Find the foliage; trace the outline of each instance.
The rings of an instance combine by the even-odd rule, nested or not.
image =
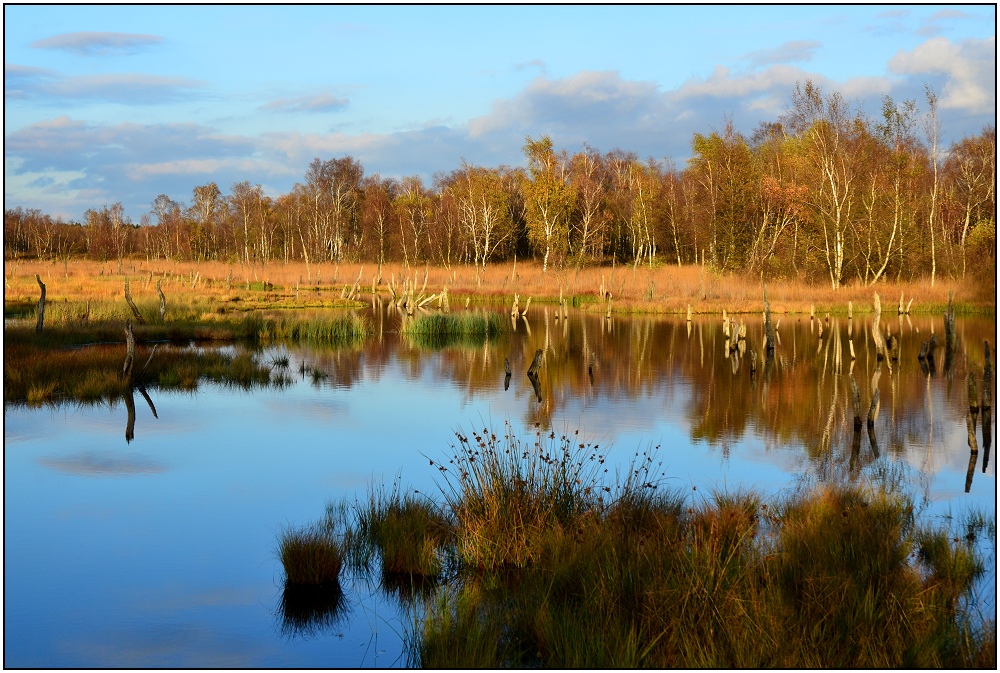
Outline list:
[[[307,282],[312,280],[314,264],[375,261],[380,272],[386,262],[468,264],[484,274],[487,263],[535,257],[544,269],[595,261],[695,264],[705,259],[714,270],[827,283],[833,290],[849,284],[966,276],[970,270],[995,263],[995,235],[988,236],[995,209],[996,133],[992,126],[940,153],[935,133],[919,138],[918,127],[936,128],[936,95],[928,91],[926,111],[911,100],[898,102],[883,96],[881,114],[872,118],[836,91],[826,92],[809,80],[795,85],[786,113],[747,134],[725,119],[722,130],[692,135],[692,158],[682,171],[668,161],[640,160],[637,154],[616,149],[603,154],[586,145],[573,155],[557,150],[549,136],[525,139],[526,169],[466,165],[439,172],[431,189],[412,176],[399,180],[365,175],[363,166],[351,156],[312,160],[301,182],[276,199],[264,196],[262,186],[236,181],[227,196],[214,181],[193,187],[189,206],[159,194],[136,226],[117,203],[91,207],[80,224],[62,222],[33,209],[13,208],[4,212],[4,258],[62,260],[81,255],[122,266],[128,258],[237,264],[252,271],[276,262],[305,261]]]

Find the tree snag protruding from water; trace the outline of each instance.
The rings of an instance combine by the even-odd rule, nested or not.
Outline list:
[[[159,314],[161,323],[165,322],[166,304],[165,300],[165,296],[161,288],[161,280],[163,279],[158,279],[156,287],[159,297],[160,301]]]
[[[125,281],[125,298],[130,308],[133,315],[140,325],[145,323],[145,322],[141,314],[134,303],[130,293],[129,280],[126,276]]]
[[[35,277],[40,289],[40,298],[38,304],[37,313],[36,332],[43,332],[44,315],[46,288],[45,284],[41,281],[40,277],[37,273]]]
[[[776,338],[775,331],[772,324],[770,304],[767,298],[766,289],[766,284],[763,287],[763,293],[765,332],[765,351],[768,358],[773,357],[776,344]]]
[[[542,363],[543,353],[542,349],[537,349],[531,364],[527,372],[529,376],[537,376],[540,367]]]
[[[126,341],[126,355],[123,367],[123,375],[127,383],[131,386],[133,379],[133,370],[135,355],[135,341],[132,322],[128,322],[125,329]]]
[[[873,317],[872,336],[875,344],[877,360],[883,360],[888,358],[886,343],[881,331],[880,321],[881,319],[881,304],[879,296],[875,291],[873,299],[874,314]]]

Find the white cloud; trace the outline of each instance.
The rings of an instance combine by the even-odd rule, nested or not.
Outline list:
[[[40,49],[53,49],[69,51],[76,54],[89,56],[117,54],[133,54],[161,43],[163,38],[155,35],[118,33],[112,32],[74,32],[61,34],[35,41],[30,46]]]
[[[259,108],[264,111],[279,112],[329,112],[336,111],[346,108],[349,104],[349,100],[328,94],[320,94],[312,96],[306,96],[295,98],[281,98],[270,101]]]
[[[956,43],[944,37],[935,37],[926,41],[911,51],[899,51],[889,62],[889,69],[896,74],[910,76],[923,76],[938,74],[945,76],[940,102],[942,109],[959,109],[974,114],[995,114],[996,98],[996,54],[994,37],[983,40],[969,39]]]

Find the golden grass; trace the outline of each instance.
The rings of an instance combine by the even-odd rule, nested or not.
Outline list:
[[[583,309],[603,312],[607,308],[600,295],[602,287],[611,294],[613,311],[685,314],[689,303],[694,313],[756,313],[762,309],[762,280],[737,274],[718,274],[702,266],[594,266],[541,271],[541,265],[532,261],[491,265],[479,273],[471,266],[433,267],[406,267],[397,263],[382,265],[380,281],[376,264],[305,264],[300,262],[245,266],[213,262],[135,261],[125,263],[133,298],[143,311],[155,314],[158,309],[157,280],[161,281],[169,309],[178,303],[212,313],[222,306],[229,310],[344,306],[344,290],[358,282],[362,302],[369,297],[374,280],[379,293],[388,294],[390,282],[413,281],[429,295],[447,287],[453,307],[469,296],[480,302],[510,305],[516,291],[522,307],[530,296],[534,302],[557,301],[560,295]],[[995,311],[995,278],[970,276],[964,279],[939,278],[932,288],[928,278],[906,283],[881,282],[874,287],[850,284],[835,291],[828,285],[795,280],[774,281],[766,284],[774,313],[808,313],[812,305],[818,314],[845,314],[848,300],[859,313],[870,312],[873,291],[878,290],[885,311],[894,310],[902,292],[907,303],[913,297],[912,312],[938,311],[947,304],[949,290],[954,290],[958,311]],[[46,284],[48,303],[99,301],[116,301],[124,307],[124,275],[117,275],[117,263],[82,260],[59,261],[9,260],[5,268],[5,305],[27,307],[38,302],[39,289],[35,281],[36,272]]]

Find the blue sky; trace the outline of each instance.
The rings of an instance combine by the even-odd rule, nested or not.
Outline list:
[[[85,209],[119,201],[136,222],[159,193],[187,203],[194,187],[214,180],[226,194],[235,181],[250,180],[275,197],[302,180],[311,159],[352,155],[371,173],[397,177],[418,174],[429,184],[434,173],[451,171],[465,162],[489,166],[522,165],[524,136],[550,135],[557,148],[576,151],[585,143],[603,152],[618,148],[685,165],[693,133],[720,130],[728,116],[748,136],[761,120],[776,121],[788,103],[795,83],[810,79],[877,114],[882,94],[923,104],[925,82],[938,93],[944,146],[996,122],[995,6],[922,5],[766,6],[532,6],[345,6],[7,5],[4,9],[4,208],[32,207],[69,219],[79,219]]]

